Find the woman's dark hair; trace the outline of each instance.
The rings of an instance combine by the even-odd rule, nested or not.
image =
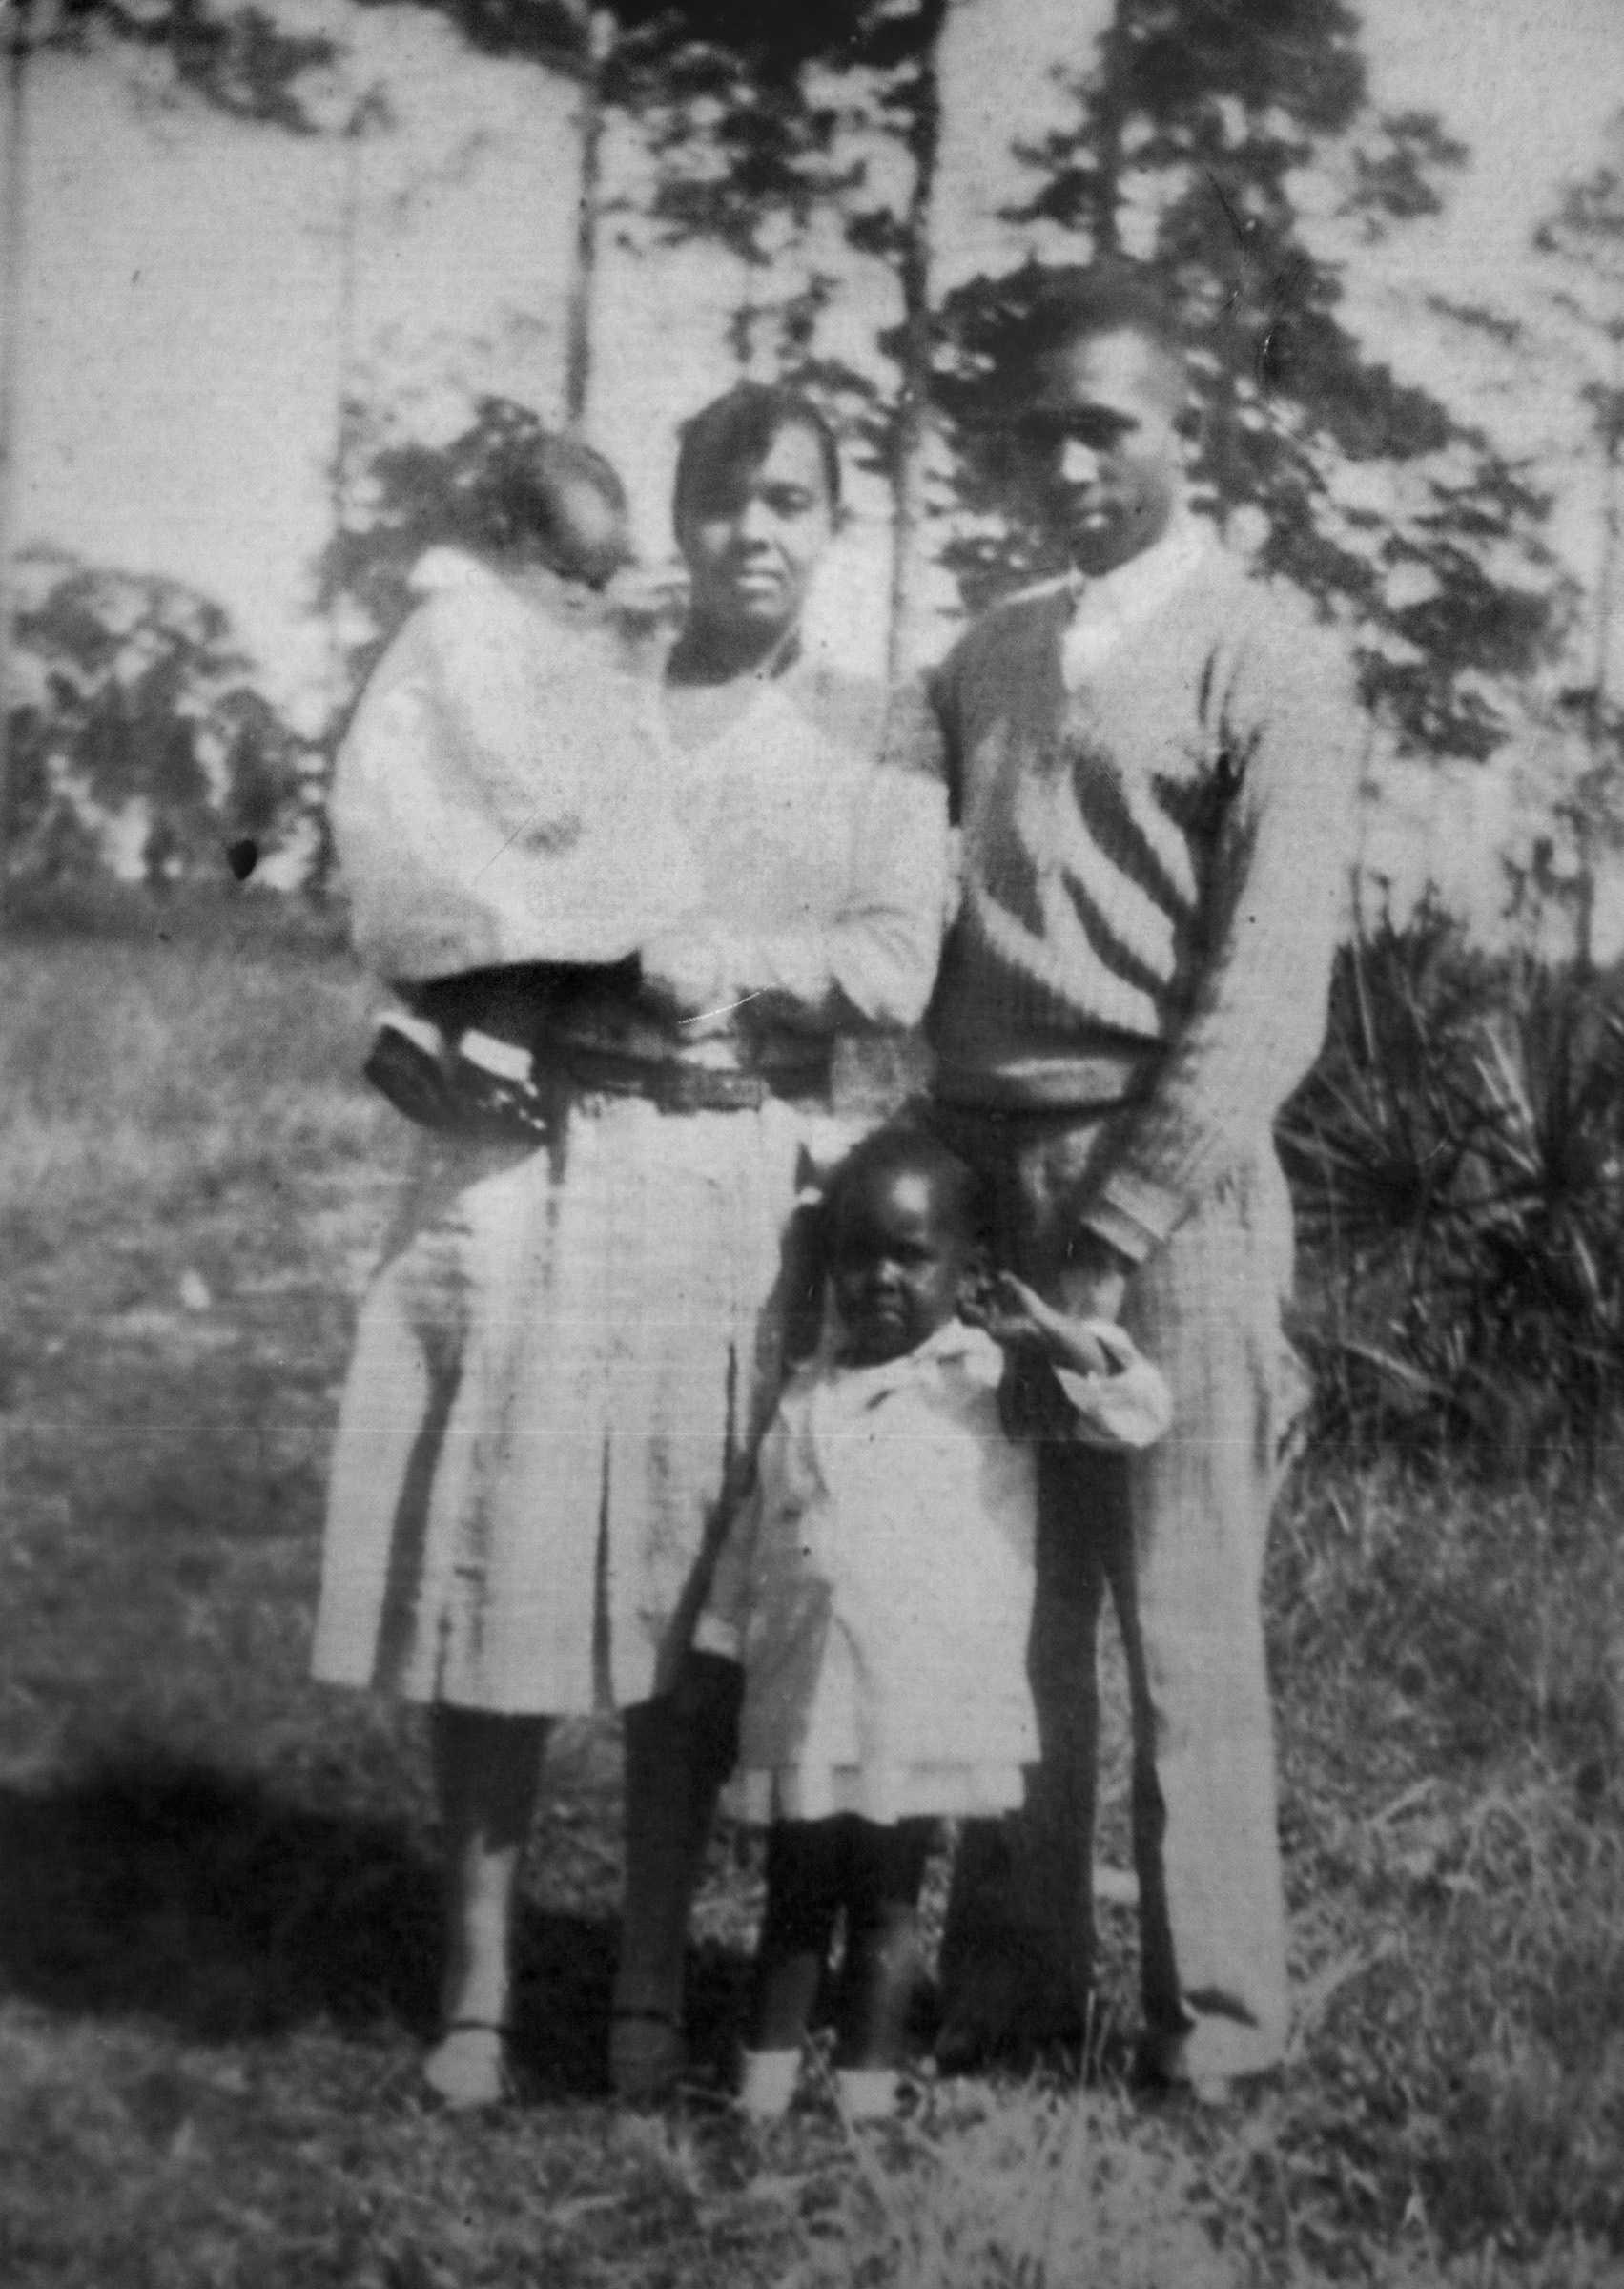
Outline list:
[[[745,381],[712,402],[682,426],[673,490],[673,522],[679,531],[693,502],[712,486],[720,474],[757,467],[784,430],[800,427],[812,434],[817,444],[830,507],[837,511],[841,501],[841,470],[837,442],[826,418],[809,397],[791,388]]]

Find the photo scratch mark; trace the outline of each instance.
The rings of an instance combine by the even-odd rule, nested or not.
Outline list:
[[[744,1006],[749,1002],[760,997],[766,989],[756,989],[739,1000],[680,1020],[680,1023],[688,1025],[697,1024],[731,1012]]]
[[[543,814],[539,807],[526,816],[500,845],[487,860],[475,873],[472,879],[477,882],[495,865],[504,853],[531,829]]]

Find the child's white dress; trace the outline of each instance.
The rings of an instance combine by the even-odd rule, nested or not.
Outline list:
[[[986,1332],[955,1320],[905,1356],[867,1369],[816,1360],[789,1382],[760,1452],[756,1488],[729,1535],[694,1645],[743,1661],[748,1672],[734,1808],[750,1821],[815,1820],[845,1812],[885,1824],[915,1816],[987,1816],[1023,1803],[1023,1770],[1039,1753],[1025,1663],[1035,1584],[1036,1453],[1004,1433],[997,1396],[1006,1356]],[[1104,1377],[1057,1376],[1076,1413],[1074,1435],[1090,1443],[1142,1447],[1165,1431],[1169,1413],[1162,1379],[1117,1328],[1098,1327],[1120,1370]]]

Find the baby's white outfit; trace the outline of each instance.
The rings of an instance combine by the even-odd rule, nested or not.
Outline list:
[[[747,1676],[734,1809],[748,1821],[815,1820],[845,1812],[886,1825],[911,1816],[992,1816],[1022,1804],[1023,1770],[1039,1753],[1025,1663],[1035,1585],[1036,1454],[1005,1433],[997,1399],[1006,1355],[985,1331],[953,1320],[910,1353],[872,1368],[839,1365],[828,1350],[790,1380],[760,1451],[756,1487],[729,1533],[694,1640],[697,1648],[743,1660]],[[1090,1323],[1114,1370],[1099,1377],[1056,1371],[1081,1442],[1143,1447],[1165,1432],[1171,1410],[1162,1377],[1117,1326]]]
[[[415,980],[523,962],[614,963],[702,902],[694,850],[677,822],[650,715],[648,666],[610,608],[546,570],[503,574],[456,549],[433,548],[413,570],[412,588],[422,599],[375,670],[338,758],[330,814],[359,955],[381,978]]]

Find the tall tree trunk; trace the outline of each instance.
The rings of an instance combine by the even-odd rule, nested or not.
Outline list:
[[[938,53],[951,0],[918,0],[917,62],[910,94],[907,140],[913,173],[899,268],[903,308],[900,389],[892,425],[893,546],[888,620],[887,680],[892,687],[914,666],[919,638],[920,543],[925,511],[926,450],[929,443],[934,337],[930,298],[932,213],[940,149],[942,114]]]
[[[1115,258],[1120,252],[1120,215],[1122,162],[1122,128],[1126,108],[1125,72],[1129,52],[1129,17],[1133,0],[1114,0],[1111,21],[1100,37],[1099,91],[1093,106],[1094,148],[1094,189],[1090,218],[1094,258]]]
[[[568,302],[563,417],[567,427],[579,427],[586,416],[591,370],[593,316],[596,295],[604,121],[604,77],[615,38],[615,17],[608,8],[590,8],[586,14],[586,58],[581,89],[579,188],[571,283]]]
[[[1589,792],[1577,808],[1578,866],[1574,959],[1582,972],[1593,969],[1598,853],[1614,810],[1614,784],[1618,775],[1617,732],[1611,702],[1612,664],[1617,609],[1622,522],[1620,494],[1624,464],[1624,321],[1615,321],[1607,328],[1613,360],[1609,384],[1596,398],[1596,420],[1602,454],[1601,537],[1596,581],[1593,670],[1584,717],[1590,756]]]
[[[21,323],[25,283],[26,113],[26,73],[29,40],[29,0],[12,0],[5,70],[5,146],[0,212],[0,923],[5,918],[5,892],[10,857],[11,792],[10,714],[14,608],[12,557],[16,543],[15,509],[17,496],[18,404],[21,366]]]
[[[357,420],[355,389],[358,356],[358,315],[363,143],[368,125],[380,113],[380,93],[376,86],[355,99],[343,130],[339,224],[339,259],[335,313],[335,400],[329,494],[329,517],[332,542],[338,548],[348,530]],[[314,901],[322,903],[331,892],[337,861],[331,832],[328,803],[333,759],[350,705],[350,664],[343,639],[343,592],[336,585],[328,605],[326,735],[327,781],[314,806],[316,841],[304,887]]]

